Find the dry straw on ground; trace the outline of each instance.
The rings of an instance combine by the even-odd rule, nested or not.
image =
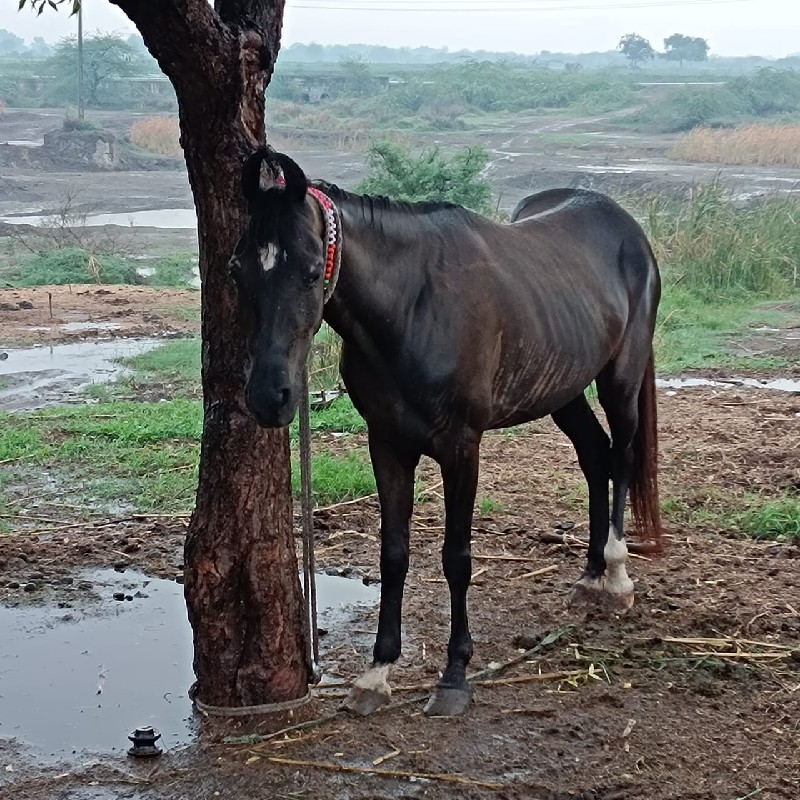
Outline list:
[[[800,125],[787,124],[774,126],[754,124],[730,129],[697,128],[679,138],[670,153],[671,158],[687,161],[744,165],[800,167]]]

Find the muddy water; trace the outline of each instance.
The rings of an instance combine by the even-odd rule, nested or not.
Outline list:
[[[0,607],[0,740],[13,738],[30,748],[36,757],[64,761],[87,752],[123,752],[130,744],[126,737],[136,726],[153,725],[161,732],[164,749],[192,742],[196,734],[192,707],[186,692],[193,681],[191,631],[188,623],[181,585],[132,571],[121,574],[107,569],[78,575],[74,579],[91,581],[102,602],[82,610],[44,606]],[[321,574],[318,578],[319,625],[343,631],[352,623],[353,606],[370,607],[377,601],[378,588],[364,586],[360,581]],[[126,599],[114,600],[121,593]]]
[[[656,384],[659,388],[676,389],[695,387],[709,387],[732,388],[743,386],[761,389],[800,393],[800,379],[766,379],[744,378],[734,378],[722,380],[706,378],[684,377],[657,379]]]
[[[195,209],[177,208],[170,209],[148,210],[88,215],[83,223],[86,226],[94,226],[113,225],[127,227],[152,227],[170,229],[195,229],[197,224]],[[44,215],[25,215],[23,216],[4,216],[0,221],[10,224],[23,224],[36,226],[47,225],[51,218]]]
[[[81,393],[89,384],[114,380],[130,372],[115,359],[149,352],[164,343],[161,339],[128,339],[97,342],[85,342],[20,349],[0,348],[0,411],[32,410],[44,407],[85,400]],[[89,326],[100,329],[103,323],[67,323],[72,326]]]

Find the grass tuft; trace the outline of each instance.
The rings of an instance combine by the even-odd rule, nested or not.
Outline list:
[[[754,538],[783,540],[796,539],[800,540],[800,498],[792,497],[767,500],[759,499],[740,515],[740,526],[743,531]]]

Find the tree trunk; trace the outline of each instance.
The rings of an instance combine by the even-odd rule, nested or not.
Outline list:
[[[260,430],[245,407],[243,393],[247,355],[238,320],[234,287],[226,266],[245,220],[246,211],[239,187],[242,159],[264,140],[264,93],[278,53],[284,0],[217,0],[213,10],[206,0],[112,0],[135,22],[147,46],[174,85],[178,99],[182,142],[198,217],[200,275],[202,282],[202,368],[204,419],[197,500],[185,547],[185,595],[194,637],[195,696],[209,706],[236,707],[274,703],[303,697],[308,687],[308,656],[304,636],[304,618],[293,533],[288,432]]]

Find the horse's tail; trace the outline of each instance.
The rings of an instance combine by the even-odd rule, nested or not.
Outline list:
[[[657,415],[653,353],[651,349],[638,397],[638,426],[633,440],[634,462],[630,490],[631,505],[637,533],[642,542],[649,543],[654,552],[663,552],[657,470],[658,462]]]

